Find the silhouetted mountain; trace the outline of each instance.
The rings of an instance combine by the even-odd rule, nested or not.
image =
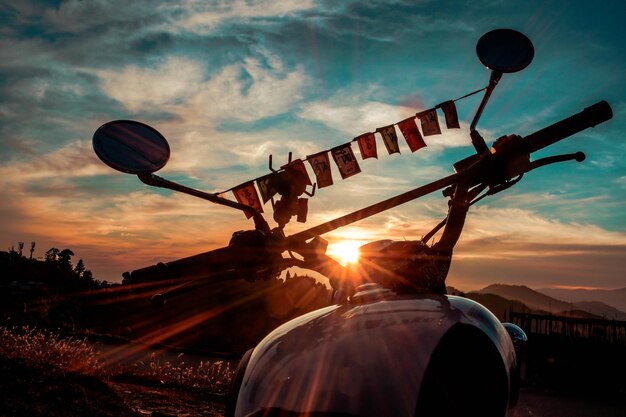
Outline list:
[[[485,293],[486,294],[475,292],[470,292],[465,294],[466,297],[475,301],[481,304],[492,312],[499,320],[504,321],[509,320],[509,313],[512,312],[528,313],[532,310],[521,302],[516,300],[510,300],[495,294]]]
[[[615,308],[623,312],[626,312],[626,288],[611,290],[602,290],[598,289],[594,290],[580,289],[548,288],[544,288],[537,290],[540,292],[549,296],[557,298],[565,301],[574,303],[584,301],[599,301]]]
[[[573,317],[598,318],[603,318],[619,320],[626,320],[626,313],[623,312],[601,302],[591,302],[571,303],[560,300],[541,293],[522,285],[493,284],[474,293],[483,294],[494,294],[509,300],[517,300],[532,310],[537,311],[541,311],[564,316]]]
[[[546,312],[555,313],[574,309],[573,305],[540,293],[525,286],[518,285],[493,284],[476,292],[483,294],[495,294],[510,300],[517,300],[524,304],[533,310],[541,310]]]
[[[581,302],[577,302],[572,304],[578,309],[593,314],[602,318],[617,320],[626,321],[626,313],[619,310],[613,307],[602,302],[596,301],[583,301]]]

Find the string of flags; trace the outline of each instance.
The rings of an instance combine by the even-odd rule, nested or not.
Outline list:
[[[484,90],[484,87],[457,99],[446,101],[430,109],[418,113],[397,123],[378,128],[373,132],[365,133],[342,145],[308,156],[303,160],[297,159],[283,166],[279,170],[239,185],[223,192],[232,191],[236,199],[240,203],[254,208],[257,212],[262,213],[264,204],[271,200],[274,211],[274,218],[281,227],[288,222],[292,215],[296,215],[299,222],[306,222],[307,198],[297,198],[304,193],[313,196],[306,192],[306,187],[312,184],[304,164],[306,160],[311,167],[316,179],[316,188],[324,188],[333,184],[329,153],[343,180],[362,172],[352,148],[352,143],[357,142],[362,159],[374,158],[378,159],[378,153],[375,133],[379,134],[388,154],[400,154],[399,141],[395,126],[399,129],[412,153],[427,146],[424,137],[442,133],[437,112],[439,108],[443,113],[447,129],[456,129],[460,128],[455,102]],[[282,197],[275,203],[273,198],[277,193]],[[252,217],[248,212],[244,212],[247,218]],[[420,121],[421,133],[416,121]],[[260,193],[257,194],[255,183]]]

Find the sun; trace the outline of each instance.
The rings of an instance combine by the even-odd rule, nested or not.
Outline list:
[[[330,243],[327,250],[327,254],[335,259],[344,266],[350,263],[354,264],[358,262],[359,256],[359,248],[364,242],[353,240],[342,240],[342,241]]]

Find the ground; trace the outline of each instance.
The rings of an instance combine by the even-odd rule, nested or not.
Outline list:
[[[38,338],[36,333],[31,332],[18,340],[25,341],[20,350],[30,347],[32,353],[26,358],[0,355],[0,417],[20,416],[49,417],[89,416],[98,417],[112,416],[131,417],[145,416],[164,417],[207,417],[222,416],[224,412],[226,386],[228,382],[218,383],[233,376],[231,371],[220,371],[219,375],[229,375],[219,379],[213,390],[192,386],[197,380],[188,378],[183,381],[189,386],[172,383],[171,376],[181,375],[179,364],[183,361],[197,369],[210,361],[228,363],[228,369],[233,369],[237,362],[203,356],[198,353],[181,355],[179,352],[161,348],[155,350],[143,349],[141,353],[127,354],[137,351],[140,346],[132,343],[120,345],[96,344],[101,360],[106,360],[111,369],[127,365],[136,372],[111,372],[107,369],[98,368],[97,373],[74,372],[70,366],[62,369],[37,360],[50,351],[53,346],[63,346],[64,351],[82,346],[84,350],[91,351],[91,347],[81,344],[76,340],[69,344],[58,338]],[[521,392],[519,404],[509,412],[509,417],[571,417],[594,416],[617,417],[626,415],[626,400],[620,395],[597,395],[582,391],[577,395],[537,388],[536,381],[534,387],[524,387]],[[138,361],[148,368],[157,363],[156,374],[148,378],[141,368],[131,365]],[[141,357],[147,357],[152,361],[144,363]],[[40,347],[33,347],[38,340],[42,343]],[[163,366],[167,363],[175,364],[171,366]]]
[[[622,417],[626,415],[626,404],[623,398],[610,398],[575,396],[540,390],[527,388],[523,388],[521,394],[519,404],[509,413],[509,417],[618,417]]]
[[[99,417],[109,416],[132,417],[143,416],[166,417],[170,416],[189,417],[211,417],[224,416],[224,399],[215,397],[202,392],[177,388],[147,386],[137,383],[110,381],[74,374],[62,374],[31,369],[16,361],[0,360],[0,416],[45,416],[49,417],[90,416]],[[626,409],[623,402],[618,399],[606,400],[574,397],[525,388],[522,392],[519,405],[509,413],[509,417],[570,417],[595,416],[616,417],[626,415]]]
[[[109,386],[115,391],[128,407],[136,411],[139,415],[152,416],[207,417],[215,417],[224,415],[224,402],[218,400],[208,399],[207,395],[197,392],[185,392],[179,389],[147,387],[138,384],[120,383],[109,383]]]
[[[224,400],[199,391],[147,386],[136,383],[119,382],[75,373],[60,372],[54,369],[45,369],[29,367],[20,360],[0,358],[0,416],[5,417],[21,416],[42,417],[66,417],[73,416],[108,417],[166,416],[205,417],[224,416]]]

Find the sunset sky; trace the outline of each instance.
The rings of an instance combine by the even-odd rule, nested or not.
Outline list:
[[[268,154],[273,154],[276,166],[286,162],[288,151],[300,158],[347,142],[356,137],[487,85],[490,73],[478,61],[474,48],[481,35],[494,28],[513,28],[526,34],[535,44],[535,59],[525,71],[504,76],[477,126],[489,143],[505,134],[527,134],[606,99],[615,111],[613,120],[553,146],[539,156],[583,150],[588,155],[585,163],[570,162],[533,172],[512,190],[482,201],[472,209],[447,282],[463,290],[476,289],[494,282],[540,286],[626,287],[626,28],[626,10],[621,1],[586,2],[550,1],[313,1],[47,1],[0,1],[0,250],[36,240],[36,257],[53,246],[73,249],[98,279],[117,280],[123,271],[202,252],[227,244],[231,232],[253,227],[242,213],[190,197],[144,186],[136,177],[116,172],[99,161],[90,145],[94,131],[108,120],[135,119],[152,125],[167,137],[173,154],[169,163],[158,175],[211,192],[221,191],[268,172]],[[334,185],[320,190],[310,201],[307,225],[289,223],[287,235],[452,173],[452,163],[473,153],[467,129],[481,96],[476,95],[456,103],[462,128],[448,131],[441,116],[442,135],[425,137],[428,147],[412,154],[400,135],[401,155],[387,155],[378,136],[379,158],[359,161],[362,173],[343,181],[333,166]],[[438,193],[324,236],[334,244],[347,240],[363,243],[378,239],[419,239],[445,216],[448,203]],[[271,219],[271,205],[264,208]]]

